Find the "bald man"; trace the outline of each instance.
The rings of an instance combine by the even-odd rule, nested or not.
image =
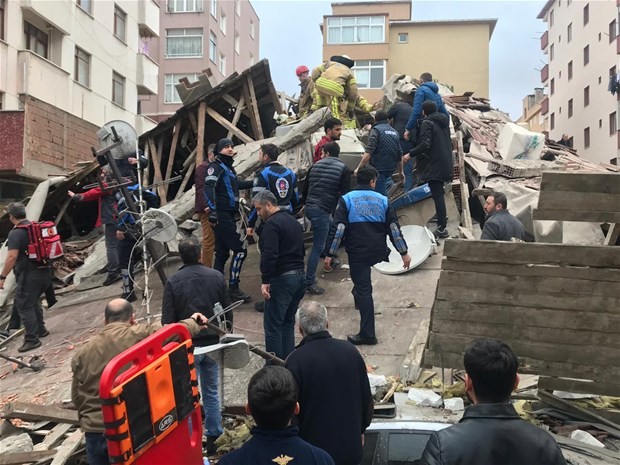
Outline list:
[[[99,395],[99,384],[102,373],[106,366],[114,357],[161,329],[162,325],[158,322],[150,324],[136,324],[133,307],[127,300],[118,298],[111,301],[106,305],[104,314],[105,320],[105,326],[102,331],[85,344],[74,356],[71,363],[73,374],[71,394],[73,403],[77,407],[80,427],[85,434],[87,458],[90,465],[109,465],[106,439],[104,435],[104,426]],[[194,313],[191,317],[179,322],[187,327],[193,337],[201,331],[203,325],[207,323],[207,318],[200,313]]]

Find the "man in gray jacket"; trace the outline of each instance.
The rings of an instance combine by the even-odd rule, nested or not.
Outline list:
[[[522,241],[526,240],[526,232],[522,223],[507,210],[507,200],[506,195],[500,192],[494,192],[487,197],[484,209],[487,214],[487,218],[484,224],[481,237],[482,240],[487,240],[510,241],[514,238]]]

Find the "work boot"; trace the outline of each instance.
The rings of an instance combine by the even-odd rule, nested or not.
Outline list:
[[[323,294],[327,291],[315,284],[306,287],[306,293],[314,295],[321,295]]]
[[[129,302],[133,302],[137,300],[137,297],[133,289],[131,292],[127,293],[123,293],[121,296],[121,298],[126,300]]]
[[[331,262],[331,266],[326,263],[324,263],[324,272],[327,273],[331,272],[335,270],[340,267],[341,263],[337,258],[333,258]]]
[[[41,342],[37,339],[38,340],[30,341],[25,341],[23,345],[22,346],[18,348],[18,352],[22,353],[25,352],[41,347]]]
[[[376,337],[369,338],[363,337],[358,334],[354,334],[356,335],[347,335],[347,340],[351,343],[355,345],[376,345],[378,342],[376,338]]]
[[[208,436],[206,437],[205,448],[207,454],[215,454],[217,451],[218,446],[214,443],[218,438],[219,437],[212,436]]]
[[[121,275],[117,273],[112,273],[107,276],[103,283],[103,286],[107,286],[112,284],[117,281],[121,279]]]
[[[48,330],[45,327],[41,330],[40,328],[39,333],[39,337],[42,338],[46,337],[50,334]]]
[[[438,227],[433,233],[435,237],[439,239],[440,238],[444,239],[449,237],[449,233],[445,227],[444,228],[440,228]]]
[[[255,311],[262,313],[264,312],[265,304],[264,300],[259,302],[256,302],[254,306]]]
[[[233,303],[237,301],[241,300],[245,303],[249,302],[251,300],[251,296],[250,295],[243,292],[238,286],[231,286],[229,289],[229,296],[231,300]]]

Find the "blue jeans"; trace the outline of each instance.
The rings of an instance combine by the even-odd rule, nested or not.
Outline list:
[[[85,442],[88,465],[110,465],[108,455],[107,442],[104,433],[90,433],[88,431],[85,435]]]
[[[324,210],[314,205],[306,205],[306,216],[311,223],[313,235],[313,244],[308,259],[306,275],[306,282],[308,286],[316,285],[316,272],[320,256],[324,251],[327,239],[333,222],[330,214]]]
[[[194,356],[195,364],[200,385],[201,394],[205,417],[204,429],[207,436],[218,437],[223,433],[221,418],[220,401],[218,390],[219,390],[219,373],[218,364],[208,354],[198,354]]]
[[[294,328],[295,324],[295,316],[300,302],[304,296],[306,288],[306,278],[303,270],[295,270],[278,276],[270,281],[270,299],[265,300],[264,317],[264,327],[266,351],[284,360],[294,350],[295,344]]]
[[[375,191],[383,195],[387,196],[389,190],[394,183],[392,179],[392,174],[394,173],[388,172],[382,172],[380,171],[376,182]]]

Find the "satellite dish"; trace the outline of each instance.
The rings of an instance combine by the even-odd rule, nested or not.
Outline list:
[[[105,124],[97,133],[98,138],[102,147],[111,146],[115,141],[114,130],[122,142],[122,144],[110,150],[113,157],[118,160],[127,158],[135,155],[136,151],[137,134],[135,129],[127,122],[120,120],[114,120]]]
[[[403,265],[401,255],[396,250],[388,238],[387,244],[390,249],[389,262],[381,262],[374,265],[375,269],[384,274],[393,275],[405,273],[415,268],[423,263],[433,252],[433,247],[434,239],[432,234],[426,227],[413,225],[407,225],[401,227],[402,234],[407,244],[411,260],[410,269],[403,269]]]
[[[146,239],[151,239],[160,242],[167,242],[175,238],[178,230],[177,223],[171,215],[160,209],[150,209],[144,213],[141,220],[144,226],[145,236]]]

